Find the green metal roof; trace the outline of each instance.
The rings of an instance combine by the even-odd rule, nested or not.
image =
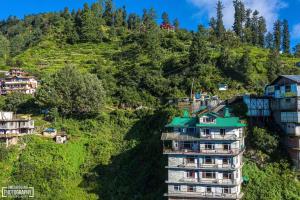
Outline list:
[[[187,117],[187,115],[186,115],[183,117],[176,117],[172,119],[172,121],[165,127],[216,127],[220,128],[225,127],[243,127],[248,126],[245,124],[240,122],[240,119],[237,117],[229,117],[229,115],[228,114],[223,117],[222,117],[216,113],[210,112],[209,113],[205,113],[199,116],[199,117],[206,116],[211,116],[216,118],[216,123],[199,123],[198,117]]]
[[[177,117],[173,118],[171,122],[167,125],[165,126],[168,127],[195,127],[197,122],[197,118],[195,117]]]

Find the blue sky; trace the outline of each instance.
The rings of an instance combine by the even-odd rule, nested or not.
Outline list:
[[[171,19],[178,18],[182,27],[189,29],[196,29],[197,25],[200,23],[207,25],[208,20],[210,17],[215,15],[215,4],[217,0],[115,0],[116,8],[125,5],[127,8],[128,12],[142,13],[142,9],[154,7],[157,12],[159,18],[163,11],[167,11]],[[275,19],[287,19],[290,23],[292,46],[300,42],[300,16],[299,12],[300,8],[300,0],[244,0],[246,6],[253,10],[256,9],[267,19],[268,30],[272,30],[272,25]],[[0,5],[0,19],[3,19],[11,15],[15,15],[19,17],[22,17],[27,14],[61,10],[66,6],[73,10],[82,7],[83,3],[86,2],[90,3],[96,0],[17,0],[1,0]],[[233,13],[232,0],[223,0],[224,7],[224,22],[227,28],[231,27],[233,19]]]

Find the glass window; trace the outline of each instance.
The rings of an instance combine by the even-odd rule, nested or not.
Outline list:
[[[174,185],[174,191],[180,191],[181,190],[181,186],[179,185]]]
[[[196,186],[191,186],[189,185],[187,189],[188,192],[196,192]]]
[[[214,150],[214,145],[212,144],[205,144],[205,150]]]
[[[208,186],[207,188],[206,186],[206,193],[212,193],[212,188]]]
[[[193,156],[187,156],[186,161],[187,159],[187,163],[195,163],[195,157]]]
[[[223,149],[229,151],[227,150],[231,150],[231,145],[229,144],[224,144],[223,147]]]
[[[229,158],[223,158],[223,164],[228,165],[229,163]]]
[[[223,189],[223,193],[226,194],[230,194],[231,192],[229,187],[224,187]]]
[[[195,178],[195,171],[187,171],[187,178]]]
[[[204,132],[205,137],[206,136],[210,136],[210,129],[205,129],[203,130]]]
[[[216,178],[216,176],[215,172],[203,172],[202,177],[203,178],[212,179]]]
[[[223,179],[231,179],[232,177],[232,173],[226,172],[224,172],[223,175]]]
[[[205,157],[204,162],[204,164],[214,164],[214,159],[211,158],[213,157]]]
[[[225,136],[226,132],[226,130],[224,129],[220,129],[220,134],[221,136]]]
[[[290,85],[286,85],[285,88],[285,92],[291,92],[291,86]]]

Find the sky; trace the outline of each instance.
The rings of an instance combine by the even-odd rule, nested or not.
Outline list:
[[[157,20],[159,23],[161,14],[164,10],[168,13],[171,20],[178,18],[180,22],[180,27],[192,30],[196,30],[198,24],[203,24],[207,26],[209,18],[215,15],[215,9],[217,0],[114,0],[116,7],[126,6],[128,13],[133,12],[141,14],[144,7],[145,8],[149,8],[153,7],[156,11],[158,16]],[[291,36],[292,46],[300,42],[300,0],[244,0],[247,8],[251,8],[253,10],[257,10],[266,18],[268,30],[272,31],[273,22],[277,19],[286,19],[289,21]],[[11,15],[22,17],[29,14],[61,10],[65,7],[69,7],[70,10],[81,8],[84,2],[92,3],[97,0],[18,0],[0,0],[0,19],[4,19]],[[233,11],[232,0],[223,0],[224,10],[223,9],[224,19],[224,23],[227,29],[232,27],[234,9]]]

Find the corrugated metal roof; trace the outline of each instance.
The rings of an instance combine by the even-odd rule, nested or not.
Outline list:
[[[298,83],[300,83],[300,75],[281,75],[281,76],[294,81]]]

